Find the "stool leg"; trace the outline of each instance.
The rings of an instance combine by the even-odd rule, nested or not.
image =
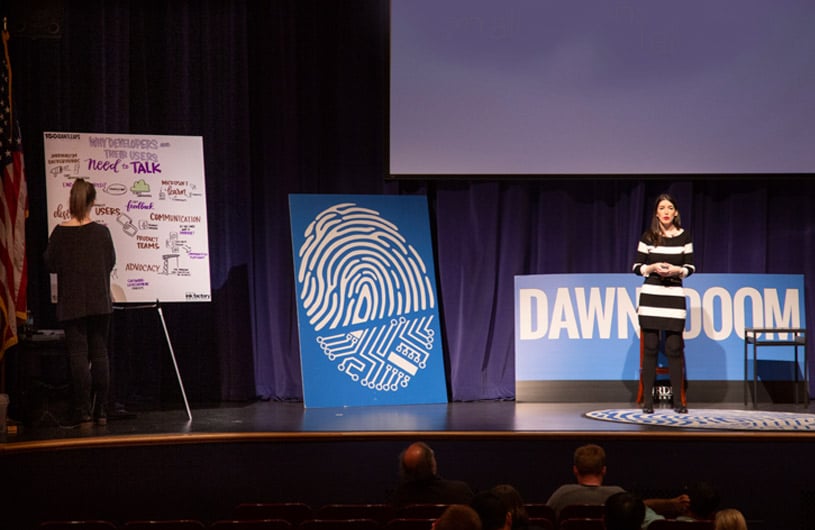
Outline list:
[[[753,402],[753,409],[757,408],[757,356],[756,349],[757,347],[755,343],[753,345],[753,398],[752,396]]]
[[[747,334],[745,331],[744,344],[744,372],[743,389],[744,407],[746,408],[747,404],[748,384],[748,341]]]
[[[809,370],[807,360],[807,352],[806,345],[804,345],[803,359],[804,369],[804,399],[805,405],[808,409],[810,403],[809,384]]]
[[[797,343],[794,347],[794,395],[795,405],[797,406],[799,402],[799,397],[798,399],[799,391],[799,385],[798,366],[799,368],[798,361],[798,348]]]

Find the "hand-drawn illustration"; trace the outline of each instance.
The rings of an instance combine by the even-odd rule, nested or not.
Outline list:
[[[201,137],[61,132],[44,132],[45,166],[48,174],[47,189],[49,233],[63,220],[69,217],[68,197],[72,182],[80,177],[93,183],[97,191],[97,201],[93,210],[93,220],[110,227],[117,258],[117,274],[112,276],[112,291],[115,302],[210,301],[210,276],[204,170],[203,142]]]
[[[124,213],[120,213],[115,220],[122,225],[123,232],[129,236],[134,236],[138,231],[137,227],[133,223],[133,221],[131,217]]]

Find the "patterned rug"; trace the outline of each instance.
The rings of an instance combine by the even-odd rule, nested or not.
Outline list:
[[[690,410],[688,414],[679,414],[670,409],[656,409],[653,414],[643,414],[640,409],[605,409],[590,411],[585,414],[588,418],[605,421],[653,426],[673,427],[691,429],[732,430],[757,431],[815,431],[815,414],[765,411],[705,409]]]

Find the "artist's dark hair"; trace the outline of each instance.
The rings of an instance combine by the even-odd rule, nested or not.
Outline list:
[[[663,239],[660,221],[656,215],[660,202],[667,200],[673,205],[677,212],[673,223],[676,228],[682,228],[681,218],[676,200],[671,195],[664,193],[657,197],[654,203],[654,207],[652,213],[650,227],[647,234],[647,238],[648,242],[657,245],[661,243]]]
[[[94,202],[96,197],[96,191],[94,186],[89,182],[81,178],[77,178],[74,182],[71,188],[69,202],[69,212],[72,217],[81,220],[87,217],[90,209]]]

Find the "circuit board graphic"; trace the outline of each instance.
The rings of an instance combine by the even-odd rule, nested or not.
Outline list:
[[[305,230],[303,243],[299,248],[300,266],[296,272],[299,299],[308,319],[308,324],[317,334],[316,341],[328,361],[336,363],[337,369],[359,385],[375,391],[394,392],[407,387],[418,372],[425,368],[434,346],[435,337],[434,324],[435,292],[423,259],[400,232],[398,227],[374,210],[351,203],[340,203],[327,208],[317,215]]]

